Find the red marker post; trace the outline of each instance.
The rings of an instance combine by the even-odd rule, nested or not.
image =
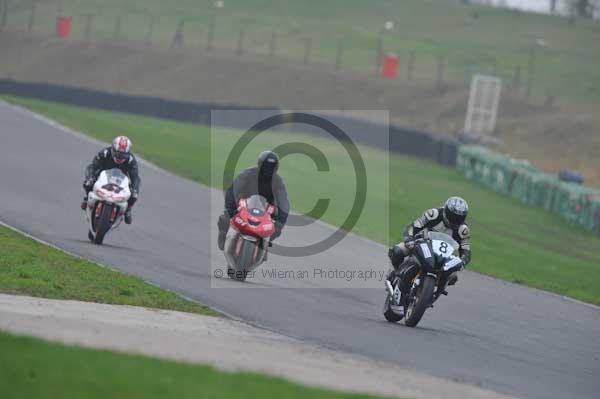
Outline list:
[[[69,37],[71,33],[72,21],[72,17],[60,16],[57,20],[56,29],[56,33],[58,37],[64,39]]]
[[[388,79],[395,79],[397,75],[399,63],[398,56],[391,54],[389,54],[384,57],[382,72],[382,77]]]

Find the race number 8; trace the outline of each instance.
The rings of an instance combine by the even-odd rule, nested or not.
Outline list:
[[[439,251],[440,252],[444,254],[447,254],[448,248],[448,244],[446,242],[442,241],[440,244]]]

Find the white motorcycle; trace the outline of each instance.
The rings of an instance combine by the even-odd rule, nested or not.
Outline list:
[[[120,170],[116,168],[108,170],[102,171],[94,185],[93,189],[89,192],[87,206],[85,213],[89,224],[88,238],[95,244],[102,244],[105,237],[108,232],[117,228],[122,222],[126,211],[128,207],[128,201],[131,195],[129,184],[129,178]]]

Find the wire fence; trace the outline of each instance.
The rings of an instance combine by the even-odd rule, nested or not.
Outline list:
[[[242,26],[234,28],[223,20],[214,7],[202,18],[178,18],[138,13],[123,13],[119,15],[108,15],[98,12],[77,13],[63,6],[61,1],[30,1],[0,0],[0,31],[16,31],[53,36],[57,36],[57,20],[63,16],[71,17],[68,35],[69,40],[136,44],[151,47],[181,49],[208,54],[212,53],[237,58],[255,58],[275,64],[284,63],[330,70],[336,72],[355,72],[381,78],[385,57],[393,54],[397,59],[397,72],[393,78],[442,91],[451,85],[468,87],[473,74],[488,74],[502,78],[504,87],[531,99],[543,98],[547,102],[552,102],[558,94],[584,98],[591,96],[591,101],[600,101],[600,90],[588,90],[585,81],[587,75],[594,77],[595,58],[582,59],[586,54],[550,51],[535,43],[529,47],[512,50],[474,48],[469,51],[449,48],[442,45],[416,46],[412,40],[399,41],[384,29],[375,33],[369,43],[360,42],[355,36],[341,34],[322,38],[305,31],[294,35],[287,29]],[[557,80],[556,62],[574,70],[574,82]]]

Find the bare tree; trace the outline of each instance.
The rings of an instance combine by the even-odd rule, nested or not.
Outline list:
[[[572,15],[576,15],[580,17],[593,17],[595,12],[600,6],[600,0],[568,0],[568,6],[569,10]]]

